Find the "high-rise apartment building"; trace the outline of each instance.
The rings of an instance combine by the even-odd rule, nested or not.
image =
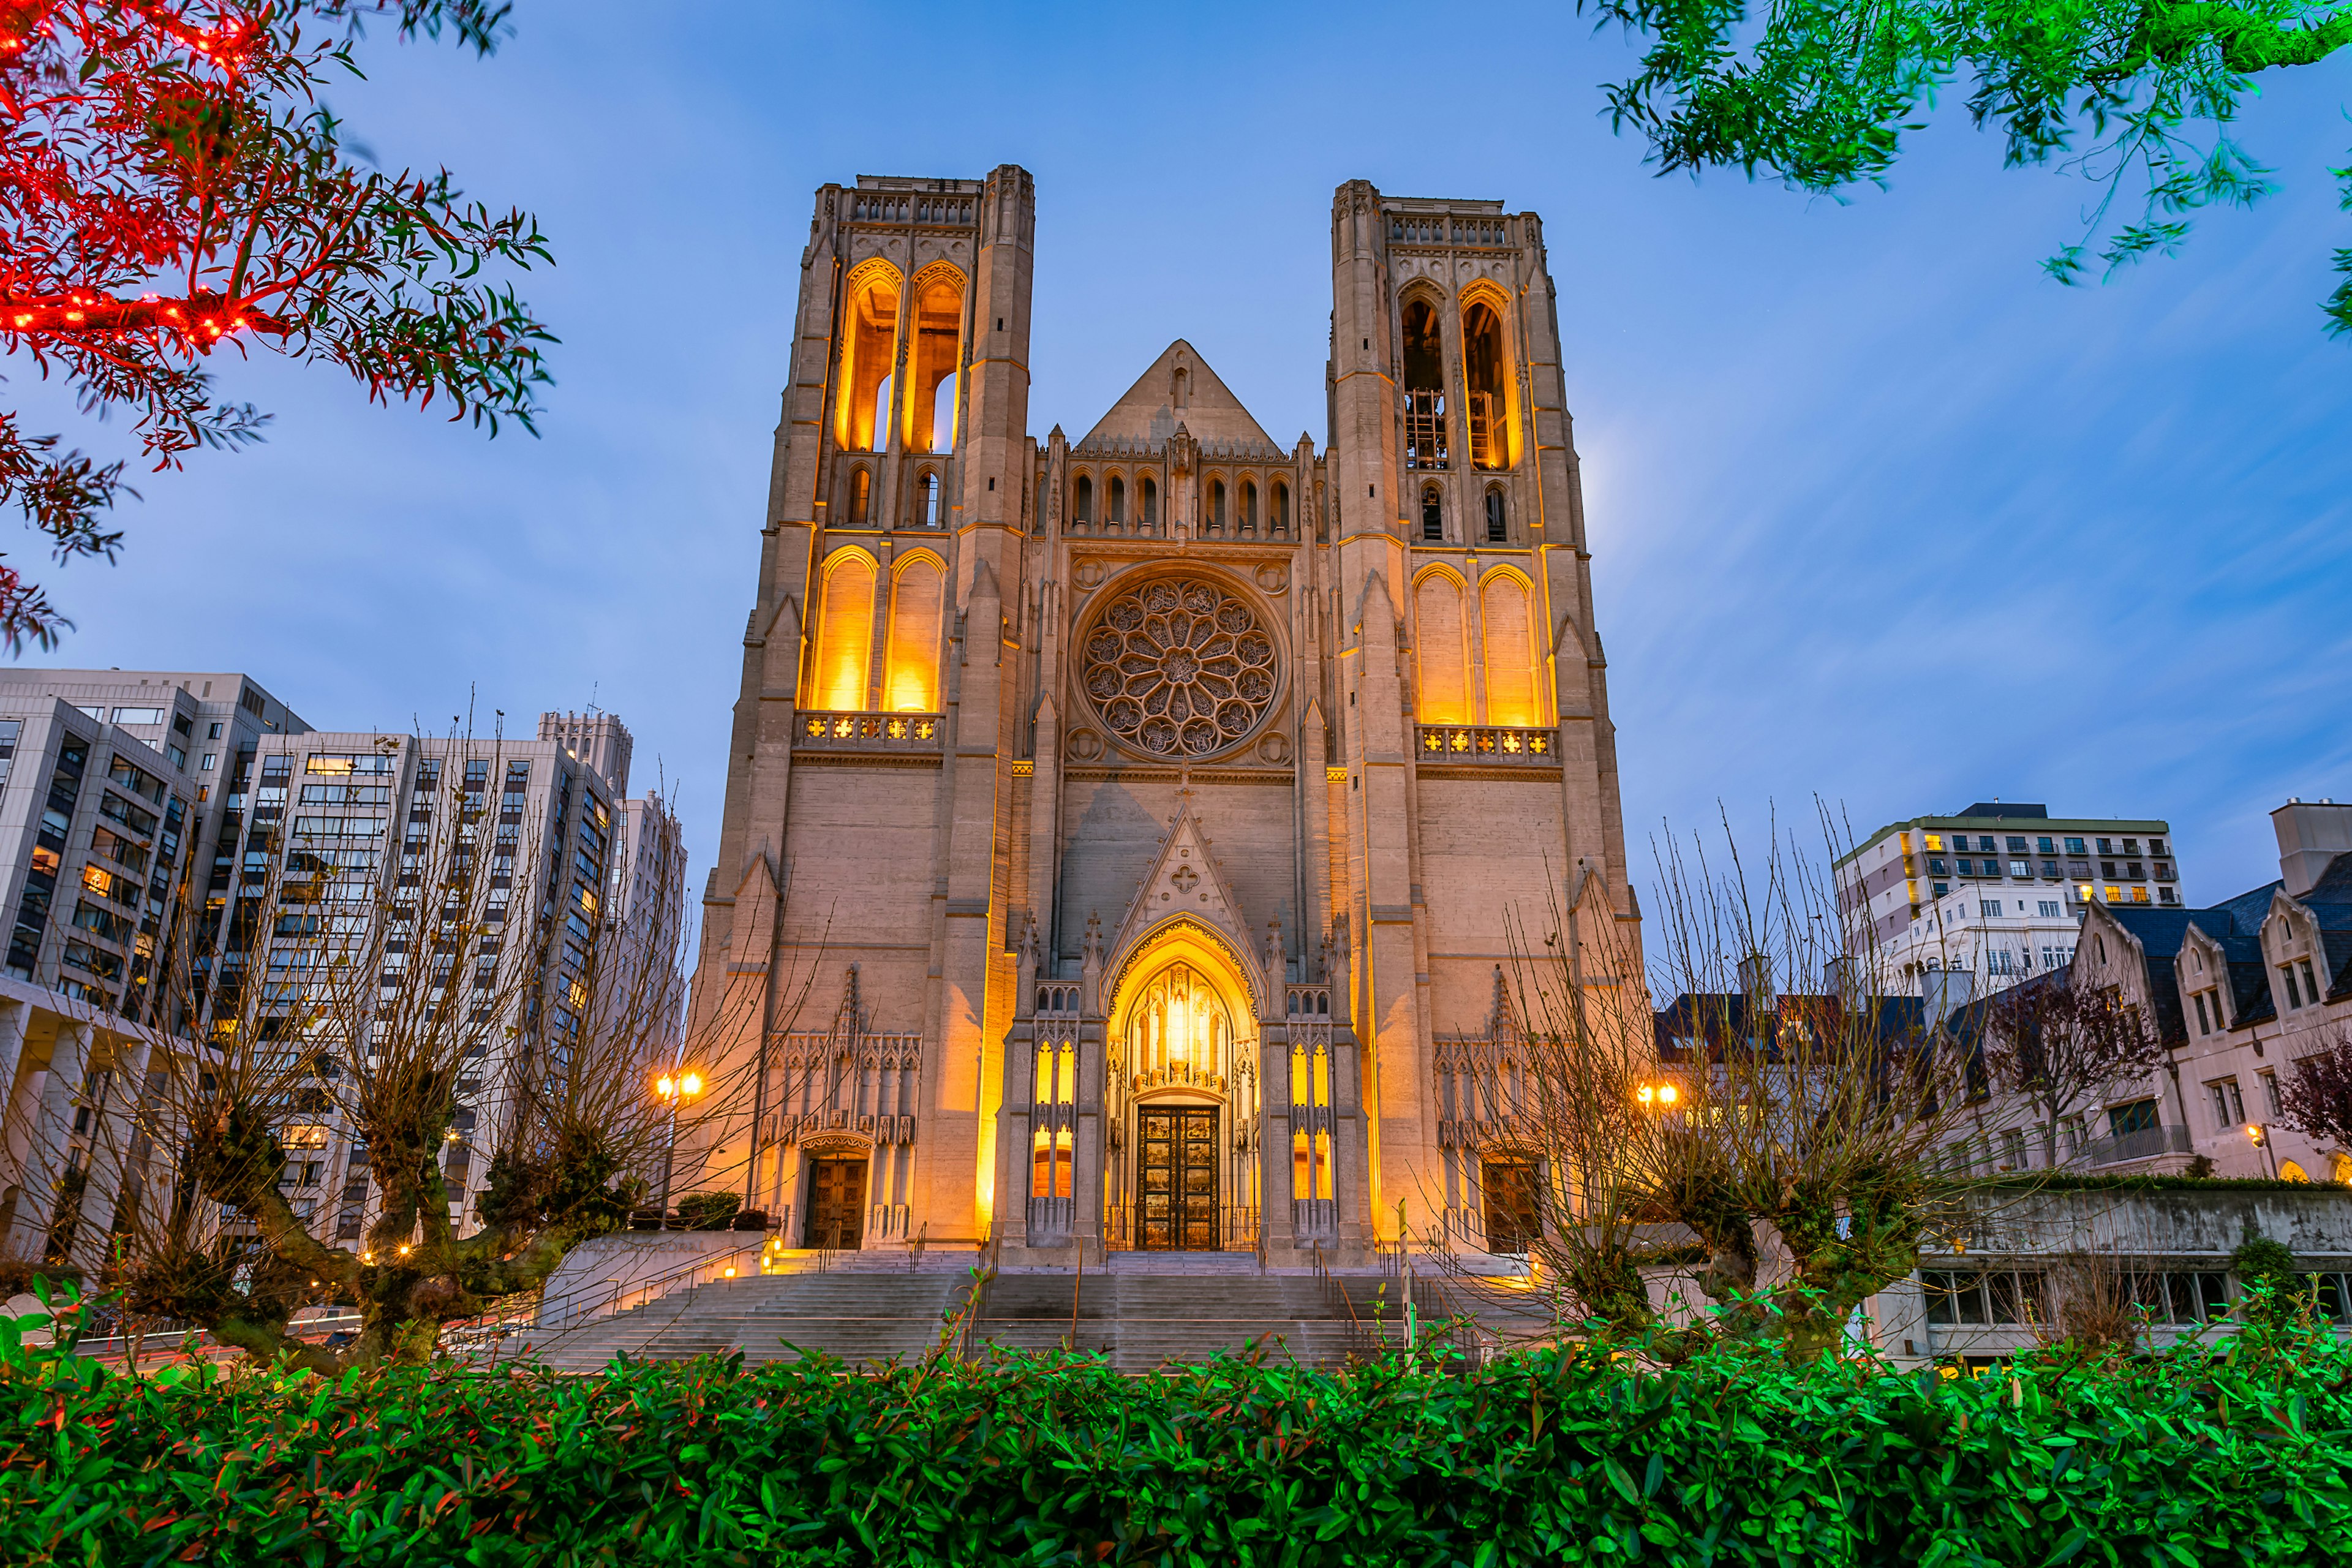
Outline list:
[[[1886,985],[1907,990],[1906,977],[1937,970],[1971,973],[1979,994],[2068,963],[2086,904],[2178,908],[2183,903],[2169,824],[2158,819],[2053,818],[2042,804],[1975,803],[1955,815],[1917,817],[1882,827],[1835,863],[1836,886],[1850,953],[1875,958]]]
[[[420,929],[436,917],[425,854],[434,821],[458,798],[482,816],[489,911],[500,922],[543,905],[552,939],[506,942],[506,963],[540,964],[540,973],[449,974],[514,1017],[468,1016],[488,1041],[459,1081],[460,1106],[443,1160],[456,1223],[469,1227],[499,1132],[498,1105],[524,1053],[578,1026],[587,929],[604,912],[620,921],[621,947],[662,969],[676,952],[682,916],[684,847],[677,818],[659,796],[626,800],[630,735],[609,713],[542,715],[536,740],[315,731],[251,679],[236,674],[11,669],[0,672],[0,900],[13,922],[7,974],[106,1014],[95,1027],[5,1049],[24,1022],[0,1019],[0,1240],[21,1253],[48,1223],[38,1194],[69,1163],[90,1100],[121,1092],[109,1074],[143,1026],[204,1037],[225,1026],[283,1029],[303,1004],[302,975],[327,947],[384,921],[383,985],[431,952]],[[314,1123],[289,1129],[283,1187],[298,1213],[333,1240],[356,1239],[369,1216],[366,1154],[323,1108]],[[683,1016],[682,977],[668,973],[656,986],[666,1016]],[[76,1097],[85,1101],[70,1131],[58,1117]]]

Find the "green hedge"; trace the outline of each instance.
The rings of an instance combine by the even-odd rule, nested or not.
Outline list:
[[[2170,1352],[2110,1372],[2036,1362],[1969,1381],[1839,1363],[1794,1371],[1756,1350],[1719,1352],[1669,1373],[1581,1353],[1527,1355],[1474,1373],[1396,1363],[1339,1375],[1224,1361],[1171,1377],[1129,1380],[1082,1362],[1019,1361],[843,1376],[837,1364],[622,1366],[594,1378],[401,1373],[334,1381],[187,1369],[141,1381],[76,1361],[8,1352],[0,1367],[0,1563],[248,1564],[1022,1563],[1474,1564],[1601,1563],[2301,1563],[2342,1562],[2352,1550],[2352,1356],[2328,1337],[2254,1331],[2222,1352]]]

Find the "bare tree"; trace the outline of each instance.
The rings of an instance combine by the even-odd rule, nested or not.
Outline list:
[[[2294,1059],[2281,1087],[2281,1121],[2287,1127],[2319,1142],[2332,1142],[2337,1148],[2352,1148],[2352,1035],[2339,1029],[2332,1033],[2320,1049]]]
[[[2058,1141],[2060,1126],[2080,1107],[2095,1100],[2112,1083],[2144,1077],[2165,1059],[2165,1048],[2137,1006],[2121,1000],[2111,989],[2077,988],[2055,973],[2011,988],[1985,1003],[1982,1054],[1985,1067],[1995,1080],[2010,1087],[2033,1110],[2049,1166],[2059,1164]]]
[[[1725,872],[1670,844],[1661,855],[1659,910],[1651,921],[1648,986],[1635,974],[1597,989],[1593,971],[1617,965],[1607,933],[1576,932],[1522,960],[1522,991],[1533,1007],[1534,1142],[1549,1173],[1538,1261],[1570,1282],[1585,1307],[1622,1325],[1655,1327],[1638,1274],[1677,1264],[1721,1307],[1696,1331],[1775,1334],[1802,1357],[1833,1347],[1856,1305],[1914,1268],[1922,1233],[1958,1194],[1939,1158],[1966,1102],[1964,1068],[1949,1041],[1923,1027],[1916,1004],[1885,994],[1874,953],[1845,953],[1832,895],[1812,864],[1776,832],[1765,862],[1751,872],[1734,840]],[[1652,1016],[1649,996],[1673,998]]]
[[[686,931],[667,941],[627,927],[607,902],[610,885],[538,870],[612,839],[617,823],[594,803],[548,825],[527,823],[517,797],[497,795],[504,768],[499,741],[453,735],[415,790],[396,865],[315,837],[321,817],[255,830],[292,834],[259,895],[234,900],[223,929],[205,930],[194,900],[161,1003],[120,1068],[128,1093],[91,1110],[94,1141],[68,1160],[45,1256],[114,1289],[128,1310],[194,1322],[258,1360],[283,1358],[320,1372],[434,1355],[444,1324],[489,1313],[537,1289],[574,1245],[621,1226],[645,1195],[671,1123],[649,1089],[654,1070],[688,1050],[677,1000]],[[372,1214],[354,1247],[323,1239],[327,1218],[290,1201],[284,1178],[326,1144],[332,1130],[352,1141],[344,1197]],[[301,1309],[333,1302],[357,1307],[362,1323],[353,1343],[333,1351],[299,1340],[289,1326]],[[492,1141],[488,1184],[470,1214],[452,1201],[478,1142]],[[719,1000],[699,1012],[716,1028],[733,1028],[742,1009]],[[712,1110],[731,1103],[730,1084],[712,1083]],[[541,832],[564,836],[539,856]]]

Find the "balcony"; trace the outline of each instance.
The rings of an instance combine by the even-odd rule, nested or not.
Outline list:
[[[1478,763],[1553,767],[1559,766],[1557,731],[1549,729],[1440,725],[1417,725],[1417,750],[1423,763]]]
[[[2177,1153],[2185,1154],[2192,1152],[2191,1133],[2186,1126],[2158,1126],[2089,1142],[2083,1146],[2078,1156],[2082,1163],[2094,1167],[2116,1164]]]
[[[936,753],[942,748],[943,717],[938,713],[840,711],[805,713],[798,721],[794,741],[794,751]]]

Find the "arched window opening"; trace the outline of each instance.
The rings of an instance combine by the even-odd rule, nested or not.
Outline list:
[[[1434,486],[1424,489],[1422,498],[1422,539],[1425,542],[1443,542],[1444,538],[1442,497]]]
[[[1240,487],[1239,522],[1241,532],[1255,533],[1257,528],[1257,492],[1254,481],[1244,479]]]
[[[1107,522],[1115,529],[1126,521],[1126,489],[1123,478],[1115,475],[1108,479]]]
[[[1210,532],[1221,533],[1224,531],[1226,509],[1226,491],[1223,480],[1213,479],[1209,485],[1207,526]]]
[[[1292,1194],[1295,1200],[1329,1200],[1334,1196],[1328,1114],[1331,1100],[1330,1056],[1327,1047],[1318,1044],[1311,1052],[1304,1046],[1294,1047],[1291,1054],[1290,1093],[1295,1131],[1293,1136],[1294,1175]]]
[[[1146,476],[1139,482],[1139,521],[1141,531],[1146,533],[1156,533],[1158,527],[1157,504],[1158,500],[1156,482],[1150,478]]]
[[[1506,573],[1491,577],[1482,591],[1482,616],[1486,668],[1486,723],[1528,728],[1540,723],[1528,593],[1517,577]]]
[[[1499,489],[1489,489],[1485,498],[1486,539],[1489,543],[1505,543],[1507,540],[1507,532],[1504,495]]]
[[[1432,571],[1415,589],[1415,631],[1417,670],[1416,718],[1423,724],[1465,723],[1470,721],[1466,675],[1465,628],[1459,586],[1454,578],[1443,571]]]
[[[1223,998],[1201,973],[1187,964],[1178,963],[1161,974],[1139,999],[1129,1016],[1128,1030],[1130,1056],[1139,1074],[1138,1087],[1159,1083],[1202,1083],[1223,1075],[1231,1062],[1234,1037],[1232,1021]]]
[[[1482,469],[1497,470],[1510,468],[1512,460],[1508,393],[1510,374],[1501,317],[1490,303],[1481,300],[1469,304],[1463,315],[1465,374],[1468,407],[1468,438],[1474,465]]]
[[[872,472],[862,466],[853,469],[848,521],[852,526],[863,527],[870,525],[872,502]]]
[[[1089,524],[1093,520],[1094,497],[1092,481],[1089,476],[1081,475],[1076,478],[1073,489],[1073,521],[1080,525]]]
[[[896,354],[900,296],[899,276],[886,267],[877,267],[855,283],[842,333],[835,432],[836,446],[845,450],[879,450],[887,448],[889,427],[889,383]]]
[[[930,712],[940,710],[938,668],[939,645],[944,584],[940,568],[927,557],[916,556],[897,572],[893,584],[885,688],[886,707],[894,711]]]
[[[1271,487],[1268,504],[1268,519],[1270,531],[1275,533],[1287,533],[1289,526],[1289,492],[1284,481],[1276,480]]]
[[[1180,366],[1175,369],[1172,381],[1171,402],[1174,409],[1181,410],[1189,406],[1189,372],[1185,367]]]
[[[940,495],[941,488],[940,477],[935,472],[926,472],[920,479],[919,503],[920,521],[924,527],[937,527],[940,521]]]
[[[1403,377],[1406,404],[1406,463],[1409,468],[1430,469],[1447,468],[1447,436],[1441,331],[1437,310],[1425,298],[1408,300],[1403,310]]]
[[[944,453],[952,451],[960,374],[951,374],[939,384],[931,398],[931,451]]]
[[[922,280],[914,312],[908,416],[909,447],[916,451],[947,451],[952,447],[962,310],[962,291],[959,279],[942,272]]]
[[[873,562],[861,552],[851,551],[839,553],[823,579],[823,602],[813,662],[812,706],[821,710],[856,711],[866,709],[876,582]]]
[[[1067,1198],[1071,1196],[1071,1133],[1066,1130],[1047,1131],[1040,1129],[1034,1136],[1032,1198]]]

